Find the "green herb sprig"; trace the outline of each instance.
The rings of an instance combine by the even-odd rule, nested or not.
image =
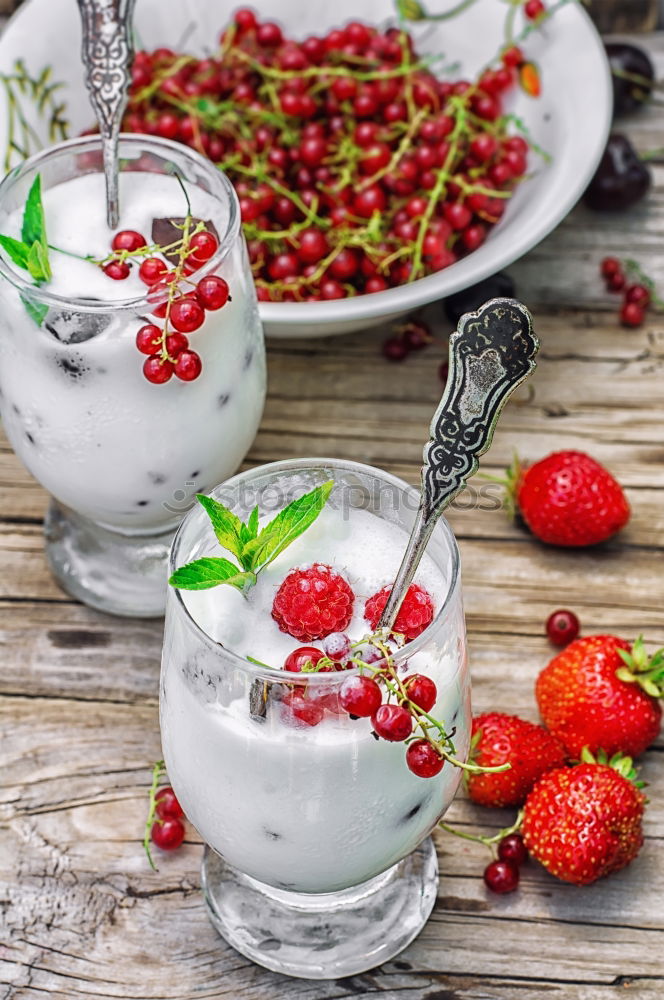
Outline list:
[[[205,557],[191,562],[177,569],[168,582],[177,589],[192,590],[203,590],[226,584],[245,592],[257,582],[258,574],[282,552],[316,520],[323,508],[334,486],[334,481],[328,481],[290,503],[259,531],[259,510],[255,506],[246,522],[218,501],[206,495],[198,494],[196,499],[206,511],[219,544],[237,559],[237,564],[224,557]]]
[[[37,174],[31,186],[25,204],[20,241],[0,233],[0,246],[17,266],[28,272],[37,288],[51,279],[52,273],[49,258],[49,248],[47,238],[41,186],[41,176]],[[40,325],[47,311],[46,305],[34,303],[27,295],[22,295],[21,299],[29,315]]]

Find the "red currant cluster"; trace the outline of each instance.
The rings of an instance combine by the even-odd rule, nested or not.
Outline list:
[[[645,283],[647,279],[634,283],[629,283],[622,262],[616,257],[606,257],[601,261],[600,272],[605,281],[606,290],[623,293],[623,300],[619,315],[622,325],[633,328],[641,326],[645,320],[647,310],[653,299],[652,288]]]
[[[508,135],[502,96],[513,87],[526,63],[522,51],[512,45],[476,80],[440,81],[431,70],[432,61],[418,58],[410,34],[393,26],[384,31],[357,21],[303,41],[287,38],[276,22],[260,21],[250,9],[240,9],[222,34],[220,55],[201,60],[163,48],[135,55],[130,103],[123,125],[124,130],[178,139],[208,156],[227,172],[237,191],[259,299],[282,301],[328,300],[381,291],[447,267],[483,244],[489,229],[499,221],[514,187],[526,173],[529,144],[521,135]],[[538,20],[546,12],[540,0],[526,0],[525,17]]]
[[[388,644],[379,634],[354,645],[345,633],[333,633],[326,638],[323,649],[312,646],[299,647],[289,654],[283,665],[284,670],[297,673],[313,673],[341,671],[358,666],[362,672],[348,676],[334,693],[316,694],[315,686],[293,686],[282,699],[285,720],[314,727],[322,721],[326,712],[335,715],[348,714],[353,718],[370,718],[375,735],[389,742],[407,742],[406,763],[410,770],[419,777],[430,778],[438,774],[453,750],[449,735],[445,733],[443,726],[429,715],[437,699],[437,689],[434,681],[426,675],[415,673],[400,679]],[[423,737],[413,738],[413,728],[420,728]]]
[[[229,286],[221,276],[208,275],[195,282],[189,277],[216,254],[219,245],[216,236],[201,226],[189,236],[190,218],[184,224],[182,239],[167,248],[149,245],[143,235],[133,230],[124,230],[117,233],[112,240],[112,253],[100,265],[107,276],[115,280],[124,280],[130,275],[132,259],[138,256],[142,257],[137,273],[141,281],[150,288],[149,299],[156,304],[151,314],[164,321],[163,328],[151,322],[144,325],[137,331],[136,344],[139,352],[148,356],[143,366],[143,374],[149,382],[157,384],[165,383],[174,375],[183,381],[194,381],[203,370],[200,356],[190,348],[187,335],[203,326],[206,312],[221,309],[229,299]],[[157,252],[173,254],[179,258],[173,269]],[[190,291],[181,290],[186,283],[192,287]]]
[[[150,849],[151,843],[163,850],[174,850],[180,847],[185,838],[184,813],[171,786],[158,787],[164,771],[164,761],[158,761],[154,766],[152,772],[152,782],[149,795],[149,807],[145,827],[143,846],[151,867],[155,868]]]
[[[498,858],[488,864],[483,873],[484,882],[489,890],[498,894],[503,894],[511,892],[517,889],[519,882],[521,865],[528,859],[528,853],[521,834],[515,832],[502,837],[498,844]]]

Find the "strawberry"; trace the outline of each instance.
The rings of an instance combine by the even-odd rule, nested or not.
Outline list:
[[[548,871],[559,879],[579,885],[586,885],[626,866],[637,856],[643,842],[642,819],[646,798],[634,781],[635,775],[629,757],[614,757],[608,762],[603,754],[597,762],[586,752],[583,762],[573,767],[558,768],[548,772],[536,783],[525,802],[522,825],[524,843],[528,850]]]
[[[577,451],[562,451],[551,454],[523,470],[516,464],[508,471],[508,482],[522,518],[536,537],[549,544],[567,547],[581,547],[603,542],[624,527],[630,517],[630,508],[620,485],[606,469],[587,454]]]
[[[562,766],[565,761],[565,752],[561,743],[541,726],[512,715],[494,712],[480,715],[473,719],[471,752],[473,763],[490,768],[510,762],[511,768],[503,772],[484,774],[469,773],[466,778],[468,794],[472,800],[482,805],[499,807],[521,805],[538,778],[552,768]]]
[[[664,649],[648,657],[641,637],[631,647],[625,640],[609,635],[599,635],[576,639],[550,661],[537,678],[535,692],[541,716],[545,726],[561,740],[570,757],[578,758],[586,745],[593,754],[602,749],[611,756],[619,750],[636,758],[656,739],[660,727],[662,712],[658,699],[664,692]]]

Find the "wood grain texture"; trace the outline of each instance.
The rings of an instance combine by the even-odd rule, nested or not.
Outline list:
[[[664,869],[664,741],[661,737],[642,760],[649,797],[644,851],[630,868],[590,888],[579,889],[556,882],[534,863],[525,867],[520,893],[503,899],[486,894],[481,878],[485,852],[475,845],[436,835],[442,877],[434,915],[419,939],[396,960],[368,974],[325,983],[292,980],[258,969],[223,943],[207,921],[199,889],[200,842],[192,829],[182,850],[160,858],[158,873],[150,872],[140,846],[151,763],[160,756],[157,703],[161,624],[109,618],[74,602],[51,581],[43,552],[40,524],[47,498],[1,441],[0,454],[0,1000],[370,1000],[660,1000],[664,992]],[[506,409],[484,469],[495,474],[509,462],[515,446],[526,460],[560,447],[580,447],[605,462],[625,485],[634,511],[628,529],[606,546],[587,552],[557,551],[541,545],[506,517],[495,485],[476,480],[449,513],[461,548],[476,711],[497,707],[536,719],[532,682],[551,653],[542,632],[545,616],[559,604],[577,608],[586,632],[609,630],[664,645],[664,318],[652,314],[643,330],[622,331],[597,276],[598,260],[609,249],[635,255],[664,286],[661,227],[664,216],[663,166],[656,166],[657,185],[647,204],[626,216],[596,216],[578,208],[549,239],[512,269],[521,295],[532,307],[543,344],[538,372]],[[416,483],[425,428],[441,392],[436,373],[449,329],[438,306],[429,309],[439,341],[399,366],[384,362],[379,350],[384,331],[320,342],[283,342],[270,345],[270,392],[264,420],[246,465],[292,456],[330,455],[371,462]],[[481,810],[460,795],[447,817],[467,830],[497,830],[511,819],[509,812]],[[641,149],[661,144],[662,118],[652,109],[625,124]],[[660,35],[650,43],[664,76],[664,39]]]

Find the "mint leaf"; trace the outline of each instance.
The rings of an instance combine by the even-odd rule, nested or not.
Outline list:
[[[170,585],[179,589],[192,590],[202,590],[212,588],[224,583],[231,585],[242,591],[255,583],[257,578],[250,572],[245,572],[225,558],[206,557],[192,562],[176,570],[169,580]]]
[[[52,276],[47,254],[40,242],[34,242],[29,250],[27,260],[27,268],[31,276],[37,284],[41,284],[48,280]]]
[[[242,525],[240,533],[242,543],[244,547],[251,541],[257,537],[259,516],[259,509],[257,505],[251,512],[248,522]]]
[[[22,241],[28,245],[39,243],[46,249],[47,242],[45,221],[42,201],[41,184],[41,176],[37,174],[30,189],[25,205],[22,228]]]
[[[281,511],[269,524],[264,527],[256,539],[245,545],[242,554],[242,561],[244,566],[256,573],[272,561],[316,520],[324,506],[334,486],[334,481],[328,481],[294,501]]]
[[[222,547],[226,549],[241,560],[243,544],[241,534],[243,523],[236,515],[222,504],[208,496],[198,494],[197,499],[208,515],[216,537]]]
[[[48,306],[42,303],[34,302],[25,295],[21,295],[20,298],[28,314],[40,328],[48,311]]]
[[[0,235],[0,245],[6,252],[13,262],[23,269],[27,269],[27,263],[29,248],[26,244],[4,235]]]

